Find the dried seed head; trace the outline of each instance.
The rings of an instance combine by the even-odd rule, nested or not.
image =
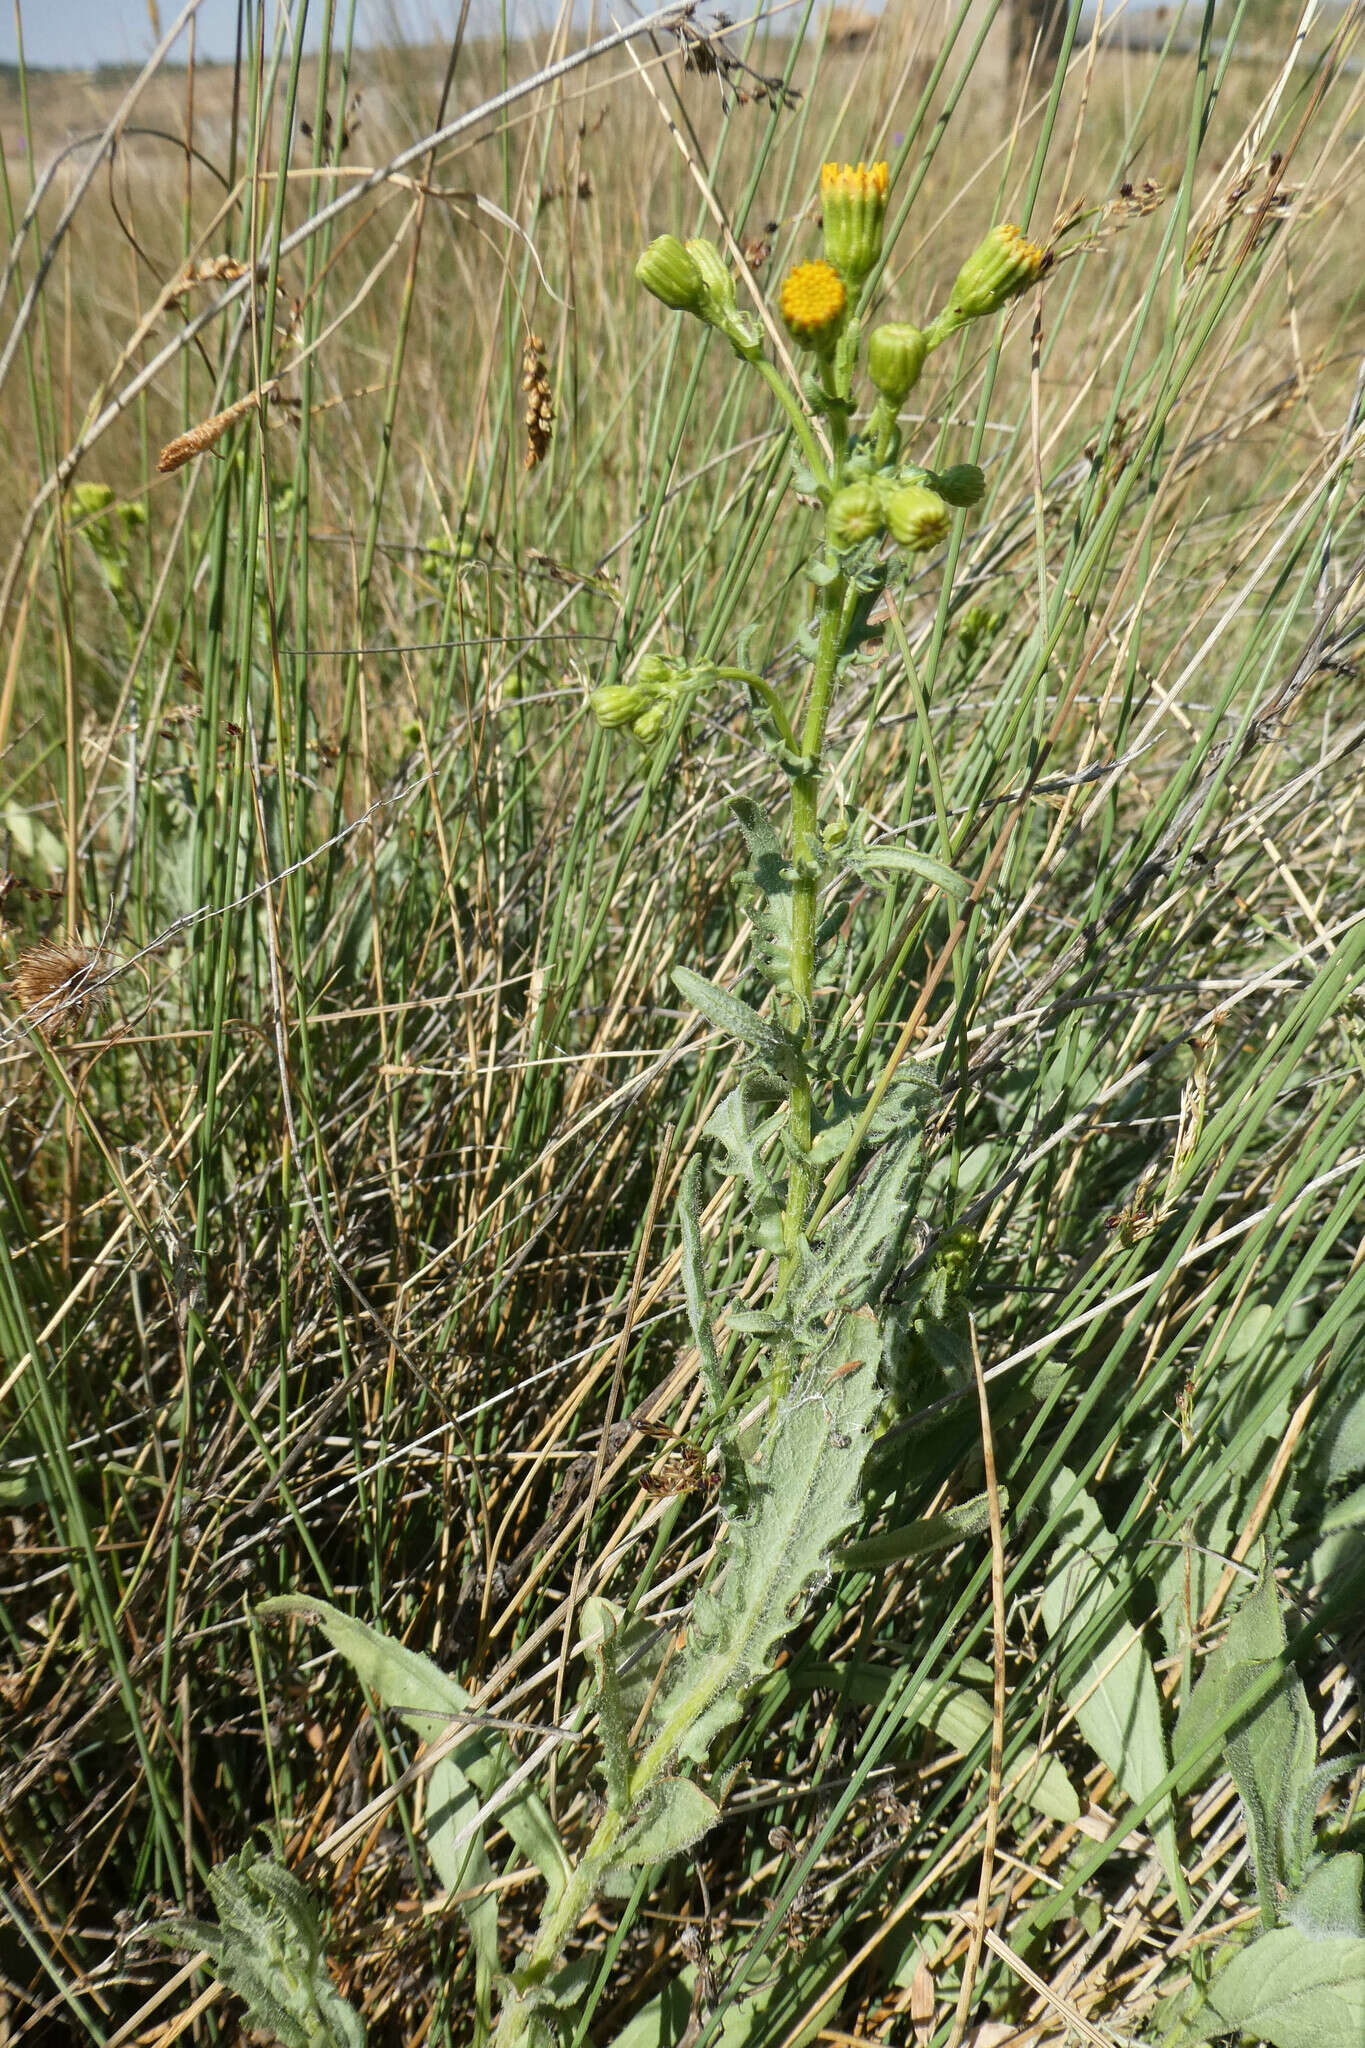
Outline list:
[[[74,943],[44,943],[32,947],[17,959],[9,991],[26,1017],[50,1042],[62,1034],[76,1035],[89,1014],[102,1006],[105,992],[93,983],[100,955]]]
[[[544,343],[538,335],[528,334],[523,349],[521,387],[528,399],[524,421],[527,437],[524,467],[529,470],[537,466],[545,457],[552,437],[554,413],[553,396],[544,359]]]
[[[197,456],[212,449],[235,422],[248,412],[257,409],[265,397],[271,395],[275,387],[271,384],[258,391],[253,391],[225,410],[175,438],[162,449],[157,461],[157,471],[162,474],[169,474],[184,466]]]

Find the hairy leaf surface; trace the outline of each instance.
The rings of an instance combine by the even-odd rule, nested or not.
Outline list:
[[[651,1719],[650,1738],[675,1740],[678,1755],[703,1761],[716,1734],[738,1715],[744,1694],[767,1669],[790,1624],[791,1611],[811,1581],[827,1569],[828,1551],[855,1518],[862,1462],[879,1397],[874,1364],[880,1343],[873,1318],[843,1317],[832,1342],[780,1406],[750,1473],[753,1489],[747,1512],[732,1522],[722,1545],[716,1576],[697,1598],[685,1650],[675,1663]]]

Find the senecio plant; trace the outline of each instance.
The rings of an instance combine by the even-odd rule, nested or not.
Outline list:
[[[592,694],[596,719],[650,748],[666,741],[701,691],[739,682],[748,687],[757,734],[786,776],[790,816],[777,823],[748,798],[732,806],[747,849],[754,1002],[680,966],[674,976],[686,999],[743,1050],[736,1082],[705,1128],[740,1196],[741,1231],[772,1277],[759,1306],[710,1300],[701,1243],[701,1162],[694,1156],[681,1183],[682,1280],[721,1476],[722,1538],[684,1631],[672,1633],[598,1595],[583,1603],[579,1631],[599,1740],[603,1804],[575,1862],[503,1735],[467,1722],[471,1697],[432,1661],[318,1599],[276,1598],[256,1612],[320,1625],[381,1702],[437,1749],[426,1782],[422,1839],[440,1882],[460,1900],[472,1944],[476,2039],[487,2039],[499,1988],[498,2048],[553,2048],[573,2037],[600,1959],[568,1950],[596,1898],[629,1895],[651,1867],[694,1845],[719,1817],[730,1781],[707,1773],[717,1739],[765,1676],[811,1589],[833,1568],[854,1569],[955,1538],[954,1515],[859,1544],[849,1541],[876,1432],[911,1388],[924,1352],[952,1357],[953,1312],[974,1252],[969,1232],[944,1232],[936,1257],[913,1283],[899,1273],[918,1190],[922,1128],[938,1097],[933,1076],[911,1066],[862,1096],[849,1088],[850,1050],[821,1018],[816,987],[837,985],[849,886],[865,892],[878,871],[934,868],[908,849],[874,845],[856,814],[821,830],[822,751],[832,707],[897,552],[927,553],[945,541],[954,509],[979,500],[984,479],[971,464],[937,472],[903,459],[900,415],[930,353],[967,323],[995,314],[1042,272],[1045,254],[1009,226],[994,228],[962,267],[944,309],[924,328],[893,322],[864,331],[860,298],[880,259],[889,185],[886,164],[824,167],[822,259],[797,265],[781,286],[780,314],[807,367],[798,388],[765,355],[758,323],[737,309],[734,277],[711,242],[659,237],[638,260],[637,279],[666,306],[712,327],[769,389],[792,431],[792,488],[823,509],[823,533],[807,572],[817,595],[803,681],[790,696],[748,668],[649,659]],[[294,1894],[270,1894],[270,1927],[244,1909],[239,1877],[223,1899],[222,1973],[282,2040],[279,1997],[260,2002],[261,1971],[278,1981],[286,1941],[291,2025],[323,2048],[349,2048],[354,2014],[328,2008]],[[482,1819],[491,1813],[546,1882],[537,1936],[505,1976]],[[862,426],[853,388],[862,367],[874,394]],[[273,1874],[254,1867],[252,1900]]]
[[[739,681],[748,686],[759,736],[787,775],[790,815],[782,830],[748,799],[733,805],[749,853],[746,881],[756,971],[773,998],[754,1005],[680,966],[678,987],[710,1023],[744,1049],[739,1079],[706,1128],[745,1198],[748,1238],[772,1263],[772,1289],[760,1310],[726,1305],[723,1323],[746,1352],[730,1386],[722,1374],[717,1306],[708,1300],[700,1240],[701,1167],[694,1158],[682,1183],[681,1220],[685,1296],[722,1462],[725,1533],[684,1634],[641,1658],[637,1623],[600,1597],[585,1603],[581,1642],[594,1676],[606,1805],[564,1884],[552,1887],[537,1939],[513,1972],[498,2039],[548,2048],[574,2016],[593,1970],[563,1958],[595,1896],[630,1890],[640,1869],[689,1848],[716,1820],[727,1786],[701,1782],[717,1736],[768,1670],[797,1609],[857,1514],[863,1463],[912,1334],[907,1308],[886,1303],[912,1216],[922,1125],[936,1091],[919,1071],[863,1098],[850,1095],[839,1080],[839,1047],[820,1031],[815,986],[835,977],[846,880],[898,864],[897,851],[870,847],[858,819],[821,833],[822,748],[836,692],[888,571],[887,548],[923,554],[946,540],[954,508],[973,505],[983,493],[982,472],[969,463],[938,473],[903,458],[900,414],[931,353],[968,323],[994,314],[1042,273],[1045,255],[1011,226],[995,227],[961,268],[944,309],[923,328],[895,321],[864,331],[859,300],[882,255],[889,167],[827,164],[822,173],[823,257],[794,267],[781,285],[780,315],[807,368],[798,390],[766,355],[758,322],[737,308],[734,275],[711,241],[660,236],[638,260],[636,279],[668,308],[714,329],[770,390],[793,434],[792,488],[823,507],[823,535],[808,572],[817,594],[806,675],[791,699],[749,669],[646,658],[631,679],[599,685],[591,700],[597,720],[653,747],[675,727],[699,692]],[[863,426],[854,392],[861,367],[874,394]],[[825,1215],[819,1194],[852,1185],[857,1184]]]

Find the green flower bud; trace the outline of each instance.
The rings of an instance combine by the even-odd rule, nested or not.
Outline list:
[[[649,710],[654,700],[650,690],[636,683],[628,684],[602,684],[593,689],[589,699],[590,707],[597,722],[603,729],[614,729],[633,724]]]
[[[950,307],[971,320],[994,313],[1038,278],[1045,259],[1045,249],[1026,240],[1016,226],[1006,223],[993,228],[963,265],[951,294]]]
[[[670,700],[658,699],[634,721],[631,728],[633,737],[639,745],[647,750],[665,733],[673,714],[673,706]]]
[[[1006,621],[1006,613],[984,604],[977,604],[968,608],[962,617],[958,627],[958,638],[965,657],[971,660],[981,648],[989,643]]]
[[[883,508],[887,527],[898,544],[911,552],[928,551],[947,539],[951,517],[948,506],[936,492],[921,484],[907,484],[887,489],[883,495]]]
[[[1013,224],[1003,224],[992,229],[960,269],[947,306],[935,319],[926,333],[930,349],[935,348],[968,322],[994,313],[1040,276],[1048,259],[1044,247],[1028,242]]]
[[[984,494],[985,482],[983,471],[976,464],[962,463],[934,475],[934,488],[948,504],[955,507],[969,507],[978,503]]]
[[[78,516],[85,517],[105,511],[113,501],[114,489],[106,483],[83,482],[75,485],[70,494],[73,507]]]
[[[919,379],[928,349],[927,339],[921,330],[909,323],[884,323],[873,330],[868,341],[867,367],[873,385],[894,410],[898,410]]]
[[[694,671],[688,664],[674,661],[659,655],[646,655],[639,663],[636,672],[636,682],[653,695],[665,694],[672,697],[694,680]]]
[[[877,490],[870,482],[857,482],[844,487],[833,496],[828,505],[826,531],[830,543],[836,550],[843,551],[861,544],[880,532],[885,522],[881,499]]]
[[[823,165],[821,179],[823,250],[825,259],[855,291],[873,269],[881,253],[889,180],[887,162],[851,165],[832,162]]]
[[[685,245],[686,253],[692,258],[701,276],[708,307],[708,317],[719,323],[735,312],[736,296],[735,281],[719,249],[706,238],[690,238]]]
[[[655,239],[636,261],[635,274],[638,281],[664,304],[674,310],[706,318],[708,303],[706,284],[696,260],[674,235],[664,234]]]

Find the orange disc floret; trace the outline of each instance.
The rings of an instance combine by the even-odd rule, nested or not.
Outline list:
[[[780,304],[783,319],[794,339],[803,345],[818,349],[836,337],[846,308],[847,296],[843,280],[830,264],[821,259],[800,264],[788,274],[781,287]]]

